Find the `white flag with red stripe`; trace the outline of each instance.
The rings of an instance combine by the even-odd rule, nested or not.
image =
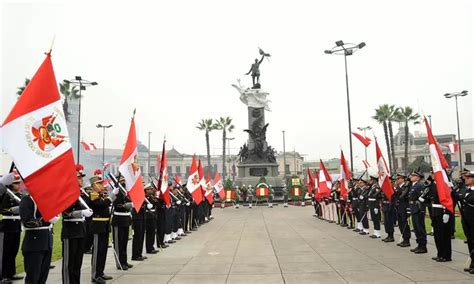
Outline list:
[[[209,203],[210,204],[214,203],[213,202],[213,192],[210,175],[210,174],[209,170],[207,173],[206,180],[205,192],[205,196]]]
[[[225,193],[223,183],[220,175],[218,171],[217,170],[214,179],[214,187],[221,200],[225,200]]]
[[[159,196],[165,203],[168,207],[170,206],[171,202],[169,189],[168,184],[167,159],[165,147],[165,141],[164,140],[163,145],[160,166],[160,176],[158,184],[158,189],[159,187],[160,192]]]
[[[452,200],[450,182],[447,176],[445,169],[449,167],[449,166],[437,142],[433,135],[430,127],[425,117],[425,125],[427,130],[428,136],[428,140],[431,157],[431,162],[433,169],[434,177],[436,184],[437,191],[440,203],[447,209],[454,214],[453,200]]]
[[[347,198],[348,188],[348,182],[351,178],[351,173],[348,167],[342,150],[341,149],[340,166],[340,175],[339,179],[340,183],[340,188],[341,196],[344,200],[345,199]]]
[[[451,154],[454,154],[458,152],[459,151],[459,147],[457,143],[449,143],[451,144],[447,144],[446,146],[449,150]]]
[[[134,119],[133,115],[131,122],[127,140],[122,156],[119,168],[119,171],[125,180],[127,190],[136,212],[140,210],[145,198],[144,193],[143,179],[142,179],[140,167],[138,163],[137,141],[136,136],[136,131]]]
[[[391,200],[393,193],[393,189],[390,182],[389,175],[390,177],[390,172],[388,168],[377,141],[377,139],[375,139],[376,151],[377,164],[378,170],[378,177],[379,175],[378,182],[380,188],[381,188],[388,200]]]
[[[79,198],[80,192],[76,176],[75,164],[62,105],[51,60],[51,56],[49,52],[42,64],[0,127],[0,135],[4,137],[2,148],[12,157],[19,172],[22,176],[25,184],[36,203],[42,215],[44,220],[49,220],[63,211]]]
[[[196,163],[196,159],[195,155],[193,155],[192,162],[187,182],[186,186],[188,190],[191,194],[196,204],[198,205],[201,203],[202,199],[202,194],[200,180],[198,171]]]
[[[320,193],[322,197],[328,197],[330,194],[332,187],[332,179],[324,165],[324,164],[321,159],[320,161],[320,165],[319,182],[318,181],[319,187],[319,193]]]
[[[87,151],[96,150],[97,148],[94,143],[89,143],[82,141],[81,144],[83,147],[85,151]]]

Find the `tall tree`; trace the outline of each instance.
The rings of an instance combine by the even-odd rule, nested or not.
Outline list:
[[[384,104],[379,106],[379,108],[375,109],[376,113],[372,118],[378,122],[379,123],[383,125],[385,140],[387,146],[387,150],[389,162],[389,167],[392,172],[393,167],[392,166],[392,159],[388,129],[388,123],[390,115],[391,112],[390,107],[388,104]]]
[[[404,156],[403,167],[405,172],[407,171],[408,167],[408,155],[409,133],[409,123],[413,122],[413,124],[418,124],[419,122],[420,116],[419,114],[414,112],[412,108],[408,106],[404,107],[402,107],[398,109],[396,116],[396,120],[404,125],[404,140],[405,145],[404,152]]]
[[[17,88],[16,96],[17,94],[17,96],[21,96],[21,95],[24,91],[27,85],[29,84],[30,80],[31,79],[25,78],[25,81],[23,86]]]
[[[211,167],[211,163],[210,146],[209,133],[217,128],[216,124],[213,123],[213,119],[202,119],[198,124],[197,128],[202,131],[205,131],[206,144],[207,152],[207,171],[210,171]]]
[[[226,136],[227,132],[232,132],[233,128],[234,130],[234,126],[232,123],[232,118],[228,117],[221,117],[215,122],[216,128],[216,129],[221,130],[222,130],[223,136],[223,157],[222,161],[223,163],[222,168],[223,180],[225,180],[226,173],[225,168],[226,158],[225,154]]]

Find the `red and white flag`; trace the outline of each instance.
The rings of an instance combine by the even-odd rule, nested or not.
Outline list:
[[[94,143],[89,143],[82,141],[81,144],[83,147],[85,151],[87,151],[96,150],[97,148]]]
[[[204,175],[204,173],[201,160],[199,158],[198,165],[198,171],[200,182],[201,190],[203,198],[204,198],[206,189],[206,183]]]
[[[340,175],[339,179],[340,183],[340,188],[341,196],[344,200],[345,199],[347,198],[348,188],[348,182],[351,178],[351,173],[348,167],[342,150],[341,149],[340,162]]]
[[[0,135],[9,139],[3,139],[2,148],[11,156],[29,192],[35,201],[42,215],[44,220],[49,220],[63,211],[78,199],[80,191],[77,181],[75,164],[62,105],[51,60],[51,54],[49,53],[0,127]]]
[[[323,160],[320,160],[320,164],[319,183],[319,193],[323,196],[329,197],[332,187],[332,179],[324,165],[322,161]]]
[[[368,147],[370,145],[371,141],[371,139],[367,137],[365,137],[357,133],[353,132],[351,133],[366,147]]]
[[[316,169],[314,173],[315,183],[315,187],[314,191],[315,193],[315,197],[318,202],[322,200],[321,199],[322,196],[319,189],[319,175],[317,170]]]
[[[206,199],[208,200],[209,204],[212,204],[213,202],[213,191],[211,183],[210,172],[208,171],[206,179],[206,185],[205,190],[206,188],[205,195]]]
[[[195,155],[193,155],[192,162],[186,186],[188,190],[191,194],[197,206],[201,203],[202,199],[202,194],[200,180],[198,171],[196,163],[196,159]]]
[[[160,191],[160,198],[165,202],[166,206],[170,206],[171,202],[170,198],[170,194],[168,184],[167,160],[167,159],[165,147],[166,139],[163,143],[163,147],[162,152],[160,166],[161,166],[160,171],[160,177],[158,183],[158,188]]]
[[[315,186],[315,182],[313,177],[309,168],[307,168],[307,172],[308,180],[307,188],[309,196],[310,196],[314,193],[313,192]]]
[[[379,186],[384,193],[388,200],[391,200],[393,193],[393,189],[391,185],[389,177],[390,177],[390,172],[388,168],[377,141],[377,139],[375,139],[376,151],[377,164],[378,172],[378,182]]]
[[[370,167],[370,165],[368,161],[366,160],[362,160],[363,163],[366,170]]]
[[[127,191],[130,198],[137,213],[139,211],[145,199],[143,181],[139,164],[138,163],[138,157],[137,146],[136,131],[134,119],[133,115],[131,122],[127,140],[122,156],[119,167],[119,171],[125,180],[126,186]],[[135,116],[135,110],[134,113]]]
[[[219,196],[221,201],[223,201],[225,198],[225,193],[224,188],[221,177],[218,171],[217,170],[214,179],[214,188],[215,188],[217,193]]]
[[[457,153],[459,151],[459,147],[457,143],[449,143],[451,144],[447,144],[446,146],[449,150],[451,154]]]
[[[434,177],[436,184],[437,191],[440,203],[447,209],[451,212],[454,213],[453,201],[451,195],[451,183],[448,178],[445,169],[449,167],[449,166],[436,140],[433,135],[430,127],[426,118],[424,120],[428,135],[428,140],[431,157],[431,162],[433,169]]]

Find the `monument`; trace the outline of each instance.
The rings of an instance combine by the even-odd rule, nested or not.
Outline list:
[[[275,188],[281,187],[283,181],[278,176],[278,164],[276,161],[276,151],[266,142],[266,133],[269,123],[265,123],[265,111],[270,111],[270,100],[268,99],[269,93],[261,89],[260,80],[260,65],[266,57],[270,57],[270,54],[266,53],[260,48],[258,53],[262,56],[260,60],[256,59],[249,71],[245,75],[251,75],[253,84],[252,88],[248,88],[242,85],[239,79],[236,84],[231,84],[240,94],[240,100],[247,106],[248,112],[248,129],[243,130],[248,133],[248,140],[240,148],[238,164],[238,174],[236,179],[236,183],[239,187],[243,185],[250,185],[255,186],[261,177],[265,177],[268,184]]]

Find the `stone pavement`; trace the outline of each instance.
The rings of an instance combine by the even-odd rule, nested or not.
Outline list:
[[[426,282],[447,283],[474,283],[474,277],[463,271],[467,257],[467,246],[458,240],[453,241],[453,262],[437,263],[430,259],[436,252],[431,237],[428,255],[415,255],[406,248],[400,248],[393,243],[388,244],[362,236],[339,226],[322,221],[312,216],[313,210],[312,206],[300,207],[287,207],[277,206],[273,208],[260,207],[235,209],[231,208],[213,210],[215,219],[166,249],[155,255],[149,255],[145,262],[132,262],[135,266],[123,274],[115,268],[113,257],[110,248],[105,273],[114,277],[113,283],[295,283],[422,283]],[[48,283],[61,283],[60,260],[51,272]],[[82,280],[86,284],[90,278],[90,256],[86,255],[84,262]]]

